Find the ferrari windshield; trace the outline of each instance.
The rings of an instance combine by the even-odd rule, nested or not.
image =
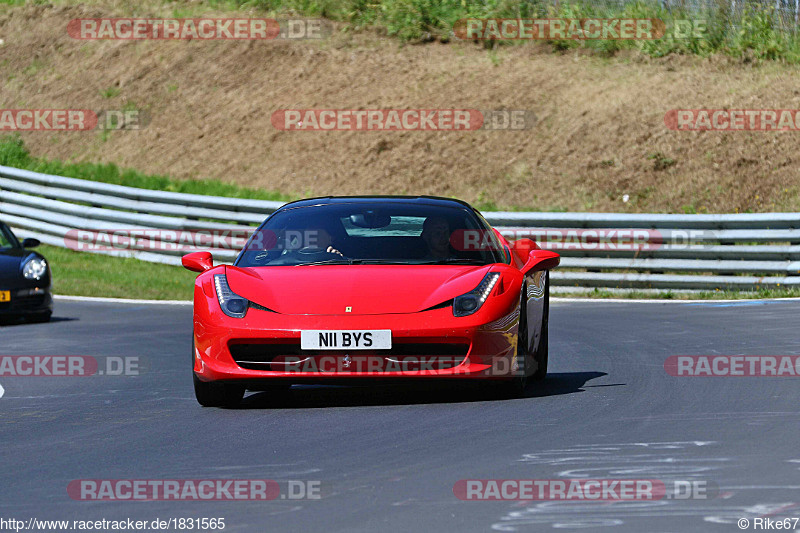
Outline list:
[[[504,261],[499,241],[485,221],[469,208],[464,207],[385,201],[337,203],[292,207],[276,212],[254,233],[234,264],[243,267],[289,265],[340,264],[489,264]],[[463,246],[466,235],[468,243],[483,242],[484,246]]]

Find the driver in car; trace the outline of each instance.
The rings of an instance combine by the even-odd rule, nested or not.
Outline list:
[[[450,240],[451,234],[448,222],[444,217],[428,217],[423,224],[423,229],[421,236],[428,248],[428,253],[422,258],[425,260],[441,260],[451,258],[452,254],[450,246]]]
[[[334,248],[332,238],[329,232],[323,228],[309,228],[304,232],[305,238],[305,248],[318,249],[344,257],[342,253],[338,249]]]

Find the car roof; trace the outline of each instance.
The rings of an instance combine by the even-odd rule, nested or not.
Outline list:
[[[466,202],[461,200],[450,198],[431,196],[412,196],[390,195],[375,195],[373,196],[333,196],[310,198],[294,201],[281,206],[281,209],[319,205],[355,203],[369,203],[377,201],[385,201],[393,203],[401,203],[447,207],[465,208],[470,210],[474,209]]]

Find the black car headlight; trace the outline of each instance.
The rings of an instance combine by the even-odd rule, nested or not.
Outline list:
[[[228,284],[225,274],[214,275],[214,280],[215,288],[219,303],[222,310],[227,316],[234,318],[243,318],[247,312],[250,302],[246,299],[238,295],[231,290]]]
[[[488,272],[484,277],[478,286],[471,291],[455,298],[453,304],[453,312],[455,317],[467,316],[477,312],[486,300],[500,277],[500,273],[492,272]]]
[[[23,265],[22,270],[22,274],[25,279],[40,281],[45,275],[47,271],[47,263],[45,259],[35,256],[28,259]]]

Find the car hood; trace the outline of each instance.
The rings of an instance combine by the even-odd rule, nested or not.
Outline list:
[[[0,279],[18,278],[20,275],[20,261],[31,253],[21,248],[5,248],[0,250]]]
[[[347,306],[351,308],[350,314],[357,315],[396,313],[415,313],[443,303],[476,287],[493,265],[466,266],[460,265],[317,265],[311,266],[227,267],[226,272],[229,285],[234,292],[245,298],[280,313],[289,314],[345,314]]]

